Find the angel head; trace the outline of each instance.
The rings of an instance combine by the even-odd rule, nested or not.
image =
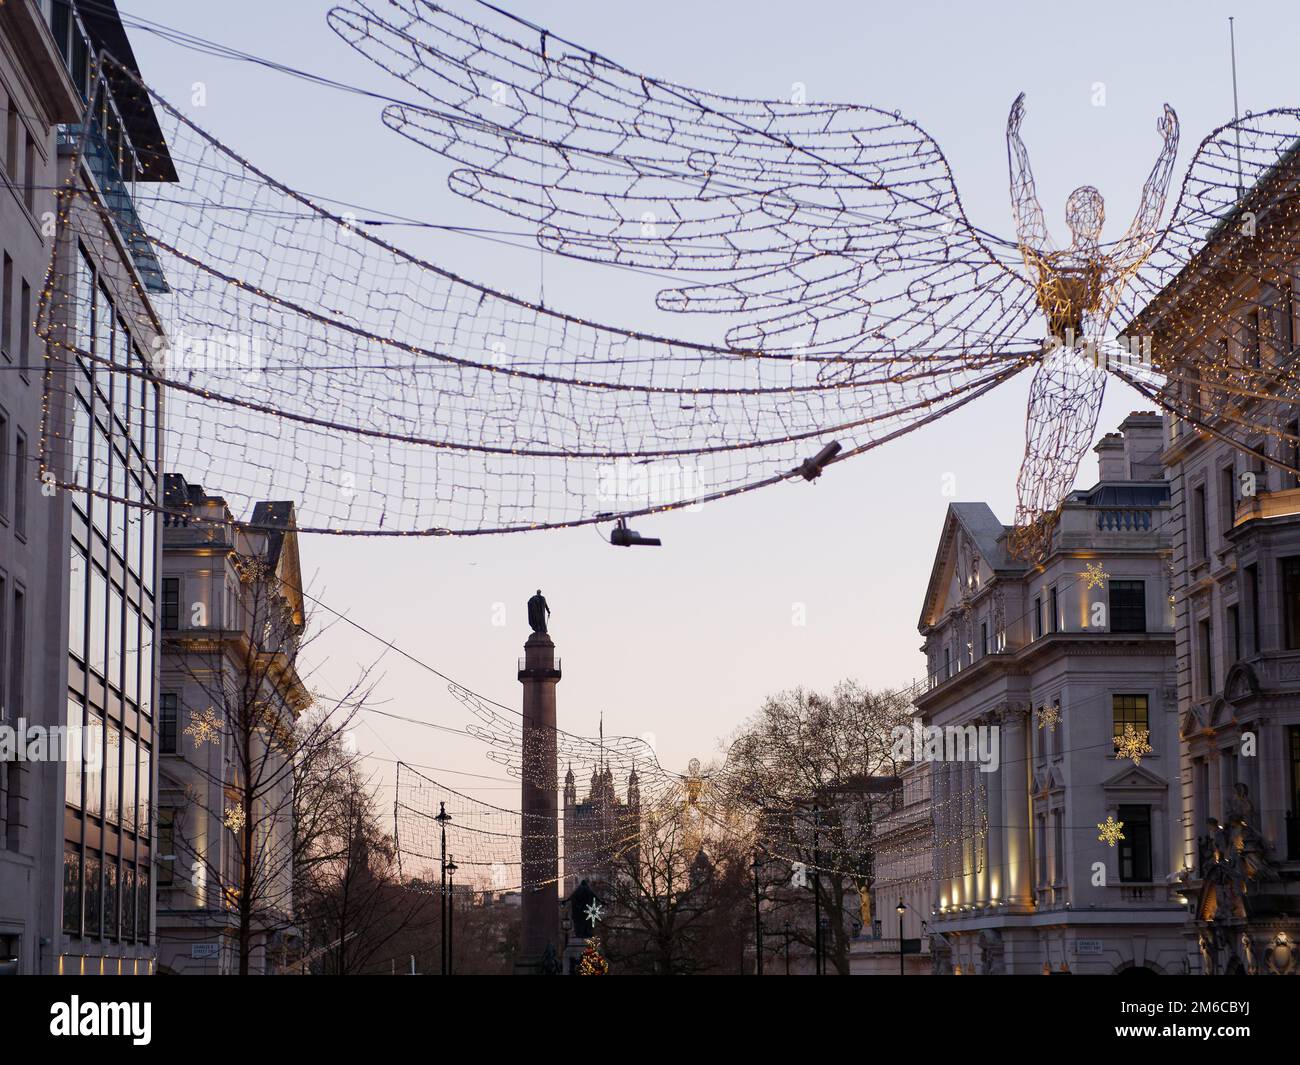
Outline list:
[[[1069,196],[1066,203],[1066,222],[1072,236],[1072,245],[1073,249],[1094,248],[1098,245],[1105,219],[1104,200],[1098,189],[1090,185],[1085,185],[1074,190]]]

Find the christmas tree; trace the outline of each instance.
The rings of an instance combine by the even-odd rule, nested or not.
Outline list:
[[[588,941],[580,960],[579,969],[579,975],[608,975],[609,969],[608,962],[601,952],[598,941],[594,936]]]

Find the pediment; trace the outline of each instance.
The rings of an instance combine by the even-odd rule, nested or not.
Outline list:
[[[1207,723],[1198,708],[1192,708],[1181,715],[1179,728],[1180,738],[1187,739],[1205,730]]]
[[[1101,783],[1104,790],[1168,790],[1168,780],[1143,765],[1134,766],[1131,762],[1126,762],[1117,772]]]
[[[1223,698],[1230,702],[1236,702],[1260,696],[1261,688],[1257,675],[1252,667],[1246,663],[1238,662],[1229,671],[1224,681]]]

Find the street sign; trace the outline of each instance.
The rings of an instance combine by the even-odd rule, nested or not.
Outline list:
[[[206,960],[218,958],[220,954],[220,943],[198,943],[191,945],[190,954],[191,960]]]
[[[1101,955],[1103,952],[1103,941],[1094,939],[1076,939],[1074,945],[1076,955]]]

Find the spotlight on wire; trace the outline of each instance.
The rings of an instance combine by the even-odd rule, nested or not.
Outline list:
[[[635,531],[628,528],[625,519],[619,519],[615,528],[610,533],[610,544],[617,546],[661,546],[661,539],[644,537]]]
[[[836,441],[832,441],[820,450],[817,455],[805,461],[793,471],[798,473],[806,480],[813,481],[822,473],[825,467],[842,449],[842,445]]]

